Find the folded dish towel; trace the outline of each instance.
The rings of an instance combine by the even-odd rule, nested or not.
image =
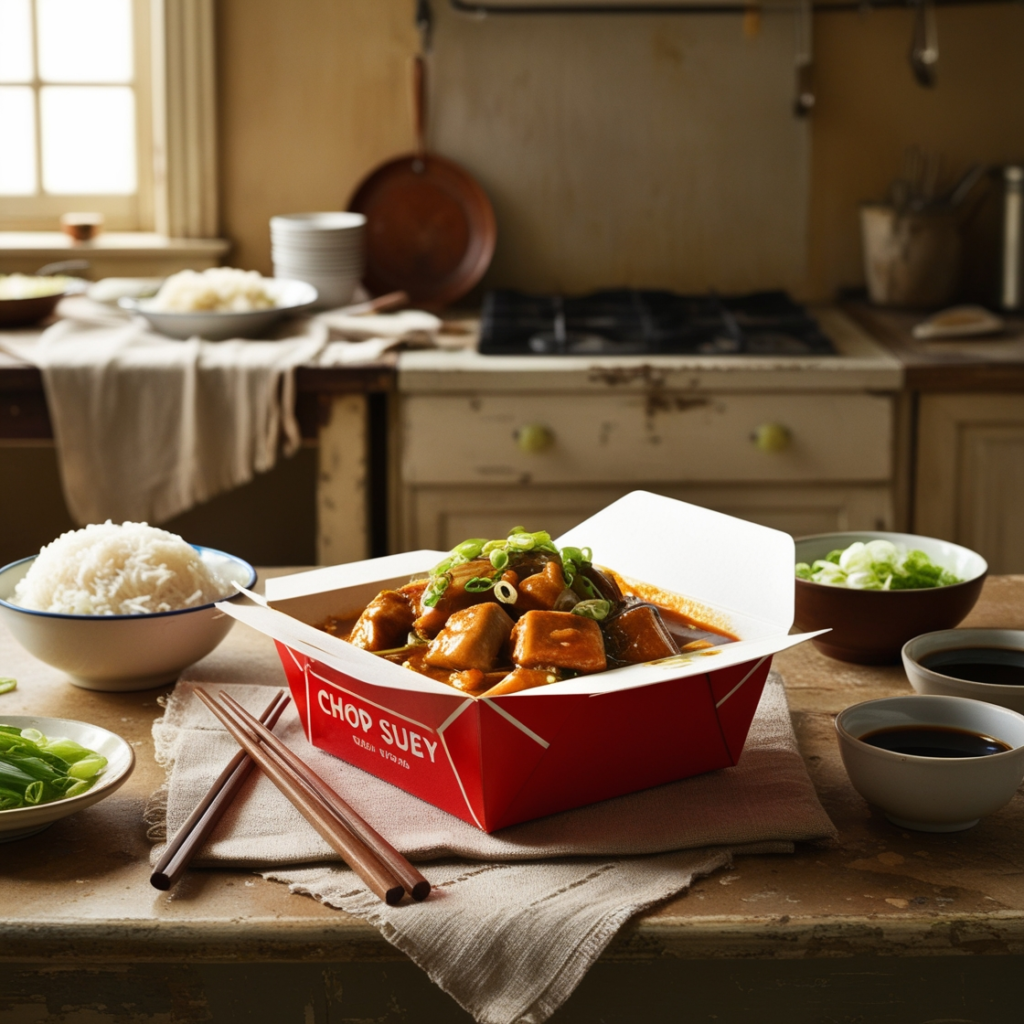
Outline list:
[[[397,345],[429,345],[441,323],[432,315],[411,310],[390,316],[357,317],[334,311],[283,321],[277,341],[173,341],[148,329],[142,321],[82,297],[61,303],[62,318],[33,342],[0,339],[0,348],[40,368],[54,433],[65,499],[72,518],[82,525],[109,519],[161,523],[274,467],[280,447],[286,456],[295,453],[301,441],[295,414],[294,369],[300,365],[346,366],[372,362]]]
[[[109,519],[160,523],[273,467],[282,437],[284,454],[296,452],[301,439],[294,413],[294,367],[312,361],[327,343],[327,328],[320,327],[306,336],[286,341],[173,341],[149,331],[117,313],[96,307],[81,318],[59,320],[35,341],[5,348],[40,368],[56,444],[65,499],[72,518],[82,525]]]
[[[622,925],[639,912],[686,889],[695,878],[728,864],[735,854],[792,852],[794,842],[830,840],[836,831],[819,802],[796,745],[782,681],[774,672],[769,678],[740,763],[731,768],[530,822],[489,835],[307,744],[296,715],[289,709],[275,731],[397,847],[412,859],[432,861],[423,869],[435,890],[425,903],[387,907],[371,894],[266,778],[255,772],[213,834],[196,865],[249,866],[303,894],[367,920],[425,970],[434,981],[483,1024],[540,1024],[563,1003]],[[222,650],[186,672],[154,727],[157,759],[169,769],[167,785],[153,797],[147,816],[158,859],[166,836],[174,834],[238,747],[192,693],[196,682],[215,690],[223,685],[256,714],[269,702],[266,685],[243,685],[240,681],[283,684],[285,678],[272,650],[245,631],[245,656]]]

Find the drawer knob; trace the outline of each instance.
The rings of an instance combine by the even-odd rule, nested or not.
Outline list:
[[[528,424],[515,431],[515,437],[518,448],[525,453],[537,453],[549,449],[554,443],[554,435],[549,428],[541,424]]]
[[[785,450],[790,446],[792,439],[790,431],[782,424],[770,422],[759,425],[751,435],[751,440],[760,451],[769,452],[780,452]]]

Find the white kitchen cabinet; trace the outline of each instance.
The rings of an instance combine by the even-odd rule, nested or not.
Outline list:
[[[836,311],[824,310],[818,318],[841,352],[838,357],[715,357],[494,357],[467,351],[402,353],[392,426],[391,549],[447,548],[468,536],[503,536],[514,524],[561,533],[627,492],[644,488],[800,535],[841,530],[894,528],[896,401],[903,378],[898,362]],[[760,430],[775,442],[770,451],[754,442]]]
[[[949,539],[979,552],[988,562],[992,573],[1024,573],[1024,407],[1024,394],[961,394],[922,394],[919,400],[914,528],[919,533]]]
[[[539,394],[412,395],[402,405],[402,480],[408,484],[560,485],[661,482],[779,482],[888,481],[891,476],[892,423],[891,398],[864,394],[697,394],[658,391],[646,394],[606,395]],[[758,429],[767,427],[775,430],[780,450],[762,450],[753,440]],[[524,450],[521,443],[528,431],[540,450]]]
[[[632,489],[646,489],[798,535],[841,530],[891,528],[892,503],[889,485],[688,486],[646,482],[633,486],[542,487],[462,486],[434,486],[406,488],[401,547],[448,549],[469,536],[504,536],[512,526],[522,525],[529,529],[546,529],[557,536]]]

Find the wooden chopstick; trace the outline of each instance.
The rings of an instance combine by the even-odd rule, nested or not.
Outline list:
[[[231,694],[221,693],[221,698],[264,744],[276,752],[306,782],[348,828],[373,851],[376,856],[394,875],[414,900],[421,901],[427,897],[431,889],[429,881],[397,850],[367,822],[324,780],[318,775],[276,736],[258,722]]]
[[[244,750],[239,750],[212,785],[209,791],[169,843],[149,878],[154,887],[163,891],[169,890],[180,877],[215,826],[254,767],[254,763]],[[278,689],[259,719],[269,730],[274,727],[290,700],[288,693]]]
[[[405,895],[404,887],[365,844],[345,825],[340,822],[333,812],[274,751],[261,743],[246,727],[239,723],[230,709],[197,686],[194,691],[260,768],[325,840],[363,880],[371,890],[389,905],[396,905]]]

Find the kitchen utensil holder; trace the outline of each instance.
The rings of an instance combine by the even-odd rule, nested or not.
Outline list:
[[[959,221],[950,211],[902,211],[892,206],[871,204],[862,207],[860,213],[865,275],[870,300],[877,305],[919,308],[941,307],[955,300],[959,279],[961,244]]]

